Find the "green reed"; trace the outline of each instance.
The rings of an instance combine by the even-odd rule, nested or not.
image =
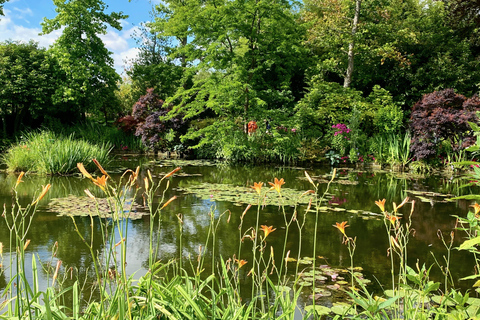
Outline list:
[[[107,143],[96,145],[89,143],[84,140],[80,140],[74,139],[73,135],[66,137],[61,136],[49,131],[36,132],[24,133],[21,140],[15,145],[8,149],[2,157],[2,161],[7,165],[7,170],[13,172],[28,171],[46,174],[70,174],[75,172],[77,163],[85,163],[86,167],[91,170],[95,169],[95,165],[89,161],[94,158],[108,166],[110,159],[111,144]]]

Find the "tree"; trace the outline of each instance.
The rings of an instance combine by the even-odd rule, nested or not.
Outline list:
[[[440,149],[442,144],[456,152],[469,146],[475,143],[475,138],[471,132],[468,122],[476,123],[478,121],[476,113],[480,110],[480,99],[476,95],[469,99],[462,95],[456,94],[453,89],[448,89],[424,95],[422,99],[415,104],[413,108],[410,120],[412,133],[412,142],[411,149],[416,159],[420,160],[425,159],[432,159]]]
[[[162,120],[168,112],[169,108],[164,107],[164,102],[158,95],[154,93],[154,88],[147,89],[146,94],[140,97],[133,107],[132,115],[133,119],[127,116],[124,120],[124,123],[135,123],[136,130],[134,135],[140,136],[143,144],[148,148],[156,151],[161,150],[166,150],[173,147],[177,143],[179,142],[177,133],[181,132],[184,122],[180,117],[175,117],[168,120]]]
[[[132,66],[126,71],[132,86],[132,94],[135,96],[136,100],[145,93],[148,88],[153,88],[158,95],[163,99],[172,96],[181,84],[183,69],[173,58],[169,57],[169,49],[173,46],[171,38],[162,36],[157,32],[153,31],[149,23],[140,25],[139,32],[136,36],[138,47],[140,51],[137,57],[132,62]]]
[[[393,96],[395,101],[401,103],[405,111],[410,111],[413,104],[420,99],[423,94],[447,88],[454,88],[459,92],[466,95],[472,95],[480,78],[475,48],[466,40],[468,36],[455,32],[449,24],[443,2],[425,0],[388,0],[364,1],[360,12],[358,29],[353,38],[351,34],[351,24],[355,10],[353,1],[333,0],[307,0],[302,16],[309,25],[307,44],[317,56],[317,73],[326,81],[343,82],[348,64],[348,45],[352,38],[355,42],[355,72],[351,85],[356,89],[368,94],[376,84],[389,91]]]
[[[243,130],[249,120],[255,119],[260,120],[272,117],[284,120],[289,118],[293,113],[294,102],[299,100],[303,94],[304,74],[308,60],[306,51],[301,44],[305,30],[296,21],[297,16],[290,2],[281,0],[257,1],[253,0],[239,1],[188,0],[184,1],[170,0],[159,7],[161,14],[152,27],[163,36],[170,36],[180,40],[170,56],[180,59],[180,64],[187,67],[184,74],[184,81],[192,81],[190,85],[185,85],[179,88],[174,96],[166,101],[175,101],[170,117],[183,112],[186,118],[205,117],[215,118],[208,125],[193,128],[185,138],[194,139],[204,137],[201,143],[217,143],[219,135],[228,135],[238,130]]]
[[[30,123],[32,119],[38,119],[54,113],[52,106],[53,102],[51,97],[55,92],[58,86],[58,80],[63,79],[58,72],[58,67],[55,60],[47,53],[45,49],[39,48],[37,43],[33,42],[26,43],[16,42],[0,43],[0,115],[2,132],[3,136],[14,134],[24,127],[25,124]]]
[[[4,15],[3,10],[3,4],[7,2],[9,0],[0,0],[0,15]]]
[[[51,49],[53,57],[57,58],[62,69],[67,75],[67,80],[54,98],[58,100],[69,103],[73,111],[84,115],[88,111],[99,111],[112,95],[117,88],[117,82],[120,78],[113,68],[113,60],[98,34],[106,34],[108,25],[118,30],[122,29],[119,20],[128,17],[122,13],[113,12],[108,14],[103,12],[108,8],[102,0],[53,0],[56,7],[57,16],[52,19],[44,19],[42,25],[44,34],[63,28],[62,34],[57,40]]]

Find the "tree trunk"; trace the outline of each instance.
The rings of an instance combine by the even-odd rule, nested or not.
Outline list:
[[[355,12],[354,16],[352,29],[351,33],[352,37],[350,44],[349,42],[348,55],[348,64],[346,74],[344,80],[344,88],[349,88],[352,81],[353,74],[354,68],[354,50],[355,40],[354,40],[357,29],[360,11],[361,5],[361,0],[356,0],[355,7]]]

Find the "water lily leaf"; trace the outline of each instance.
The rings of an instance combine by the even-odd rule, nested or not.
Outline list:
[[[331,309],[327,307],[318,305],[309,305],[311,306],[306,306],[305,309],[306,312],[310,312],[314,311],[317,314],[321,316],[322,315],[327,315],[330,313]]]
[[[340,285],[336,284],[332,284],[334,285],[328,285],[325,287],[331,290],[336,290],[340,289]]]
[[[286,292],[290,292],[291,290],[291,288],[287,286],[284,286],[279,285],[275,286],[275,287],[279,293]]]
[[[467,304],[468,304],[476,306],[480,306],[480,300],[479,298],[475,298],[471,297],[469,299],[468,297]]]
[[[313,284],[313,282],[312,282],[301,281],[297,284],[304,287],[312,286]]]
[[[320,297],[327,297],[332,295],[333,294],[329,291],[319,287],[316,287],[315,290],[316,295],[320,295]]]
[[[305,264],[305,265],[309,264],[313,264],[313,260],[303,258],[299,260],[298,263],[301,264]]]
[[[440,305],[453,306],[456,304],[450,299],[445,296],[435,295],[436,296],[432,296],[431,299],[432,301]]]
[[[328,278],[320,274],[316,274],[315,277],[316,280],[319,281],[324,281],[328,280]]]
[[[358,278],[356,279],[359,284],[361,284],[365,285],[370,283],[372,282],[368,279],[360,278]]]
[[[97,198],[94,200],[87,197],[70,195],[63,198],[55,198],[51,199],[47,207],[47,211],[55,213],[60,216],[71,216],[69,215],[78,216],[98,216],[102,218],[111,218],[114,210],[110,207],[115,207],[115,200],[112,198]],[[140,219],[144,215],[147,213],[144,208],[133,201],[133,199],[126,199],[123,203],[123,207],[120,211],[116,212],[120,218]]]
[[[331,307],[331,311],[336,314],[339,315],[354,315],[355,313],[355,309],[354,311],[353,305],[336,303]]]

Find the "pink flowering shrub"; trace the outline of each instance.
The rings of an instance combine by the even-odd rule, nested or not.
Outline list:
[[[347,150],[349,146],[350,135],[351,131],[346,125],[342,123],[339,123],[335,125],[332,125],[332,129],[334,129],[335,130],[333,134],[332,143],[331,147],[341,155],[339,156],[344,156],[347,154]]]

